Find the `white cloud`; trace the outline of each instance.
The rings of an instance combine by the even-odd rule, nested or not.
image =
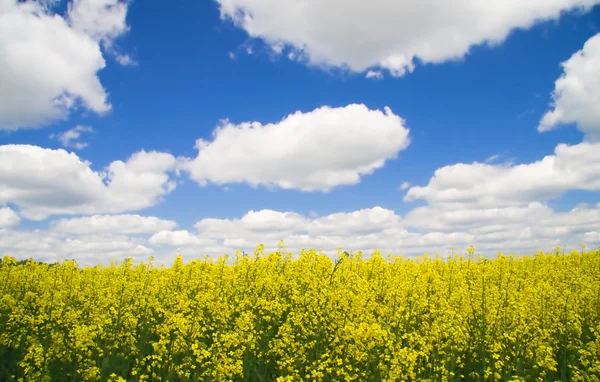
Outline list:
[[[88,143],[80,141],[81,135],[84,133],[91,133],[94,131],[91,126],[79,125],[75,127],[57,134],[51,134],[49,138],[56,139],[60,142],[63,147],[69,148],[73,148],[79,150],[86,148],[88,145]]]
[[[0,0],[0,130],[16,130],[22,128],[35,128],[67,117],[69,112],[80,106],[101,115],[110,110],[111,106],[107,99],[107,94],[96,74],[106,66],[101,50],[100,43],[114,51],[113,40],[128,30],[125,19],[128,4],[110,0],[76,0],[69,5],[67,14],[63,16],[52,12],[52,8],[45,3],[37,1]]]
[[[311,221],[307,228],[308,234],[321,235],[333,234],[338,235],[362,235],[384,231],[386,228],[398,226],[400,218],[394,211],[377,206],[377,207],[355,211],[348,213],[336,213],[323,217],[317,218]]]
[[[549,155],[538,161],[526,164],[512,165],[508,164],[496,165],[479,163],[467,164],[457,164],[443,167],[437,170],[427,186],[416,186],[409,189],[404,199],[405,201],[424,200],[431,204],[448,204],[454,207],[458,206],[483,207],[487,208],[520,205],[535,201],[556,199],[569,190],[600,191],[600,143],[585,142],[575,145],[558,144],[553,155]]]
[[[426,63],[438,63],[464,57],[472,46],[486,43],[491,44],[501,43],[514,29],[526,29],[541,21],[558,19],[563,11],[580,10],[587,11],[600,0],[532,0],[528,1],[510,0],[499,2],[461,1],[446,2],[437,0],[409,1],[397,1],[381,0],[366,2],[362,0],[301,0],[297,1],[265,0],[217,0],[220,5],[221,17],[232,21],[252,37],[261,39],[272,48],[284,46],[297,51],[309,64],[347,68],[358,73],[374,67],[388,70],[392,75],[399,76],[414,69],[416,59]]]
[[[69,3],[67,16],[70,25],[74,30],[85,34],[109,47],[111,46],[114,40],[128,31],[129,27],[126,23],[126,19],[128,2],[120,0],[73,0]]]
[[[202,219],[195,226],[198,232],[195,236],[200,239],[215,240],[221,241],[223,246],[231,251],[238,248],[250,251],[260,242],[272,247],[280,240],[284,240],[287,248],[297,251],[302,248],[321,248],[329,252],[334,251],[338,247],[357,250],[379,247],[398,250],[403,240],[411,236],[400,224],[400,217],[390,210],[378,207],[356,211],[335,213],[327,216],[310,218],[291,212],[282,212],[269,210],[251,211],[239,219]],[[265,226],[261,226],[260,222],[264,222]]]
[[[596,231],[589,231],[591,232],[586,232],[584,235],[584,244],[588,245],[587,244],[586,242],[592,242],[592,243],[596,242],[596,243],[600,242],[600,232]]]
[[[575,123],[580,130],[589,138],[596,139],[600,138],[600,90],[600,32],[585,42],[583,49],[575,53],[566,61],[562,63],[564,73],[555,83],[555,88],[553,94],[553,110],[547,112],[543,117],[538,128],[539,132],[543,132],[557,128],[561,124]]]
[[[404,223],[412,227],[418,228],[421,232],[433,231],[450,232],[463,230],[467,229],[472,232],[479,232],[479,230],[494,230],[494,227],[504,229],[514,225],[520,226],[524,224],[531,225],[535,225],[539,219],[548,217],[553,215],[553,211],[547,206],[539,202],[533,202],[523,206],[511,206],[496,208],[475,207],[471,208],[466,207],[458,209],[448,208],[444,206],[425,206],[412,209],[405,218]],[[485,228],[481,228],[482,223]]]
[[[185,230],[171,231],[172,222],[158,221],[148,217],[108,217],[62,220],[51,223],[49,230],[0,229],[0,253],[22,259],[30,257],[43,261],[53,261],[73,258],[81,264],[93,265],[132,256],[138,261],[154,256],[158,264],[171,264],[175,255],[182,254],[186,260],[208,256],[213,258],[225,254],[233,255],[238,248],[250,254],[259,243],[265,244],[267,250],[274,250],[279,240],[284,240],[287,249],[297,254],[303,249],[322,249],[327,255],[334,255],[339,247],[351,251],[363,250],[367,258],[376,247],[385,253],[409,256],[440,253],[445,256],[453,245],[457,251],[463,254],[467,246],[474,244],[479,252],[492,257],[497,251],[523,254],[538,250],[552,250],[557,245],[578,248],[583,241],[590,247],[600,246],[600,237],[597,230],[600,225],[600,204],[580,207],[567,212],[557,212],[542,203],[536,202],[523,207],[509,207],[472,209],[464,211],[437,210],[441,206],[432,206],[415,209],[403,219],[392,210],[376,207],[348,212],[340,212],[321,217],[308,217],[297,213],[267,210],[251,211],[237,219],[202,219],[195,225],[197,232]],[[155,232],[163,226],[168,229]]]
[[[185,246],[190,247],[199,246],[206,242],[204,242],[198,237],[186,230],[174,231],[163,230],[154,234],[149,240],[150,244],[158,246],[165,246],[178,247]]]
[[[283,212],[268,210],[253,211],[251,210],[239,219],[222,219],[206,218],[199,221],[194,226],[199,233],[196,237],[208,240],[222,240],[224,246],[247,245],[246,239],[255,240],[259,238],[274,240],[278,237],[282,236],[286,236],[294,232],[306,230],[309,220],[299,214],[291,212]],[[232,235],[230,236],[226,233],[239,231],[240,235]]]
[[[51,262],[68,259],[73,259],[82,265],[95,265],[100,263],[107,266],[110,261],[119,262],[127,257],[132,257],[137,261],[142,261],[155,254],[154,250],[148,247],[146,239],[114,234],[99,234],[65,237],[49,231],[41,230],[20,230],[0,229],[0,253],[20,259],[32,258],[38,261]]]
[[[485,160],[485,163],[492,163],[497,161],[501,158],[501,154],[496,154],[492,155]]]
[[[0,229],[10,228],[15,227],[19,225],[21,220],[17,213],[10,208],[6,207],[0,207]]]
[[[249,211],[241,220],[241,222],[244,226],[247,229],[254,232],[272,232],[292,230],[303,224],[306,220],[299,214],[288,212],[280,212],[268,210],[262,210],[260,211]]]
[[[390,210],[378,207],[345,213],[341,212],[321,217],[307,217],[297,213],[268,210],[250,211],[238,219],[223,219],[205,218],[195,224],[196,234],[186,231],[164,232],[157,233],[150,241],[174,247],[187,245],[196,247],[199,254],[206,243],[221,242],[221,253],[232,253],[237,249],[252,251],[259,242],[274,247],[279,240],[284,240],[288,249],[313,248],[321,248],[331,251],[340,246],[357,249],[375,247],[377,241],[384,245],[390,244],[389,238],[393,236],[397,239],[410,235],[399,225],[400,217]]]
[[[554,154],[532,163],[515,165],[509,164],[456,164],[438,169],[427,185],[410,188],[405,197],[405,201],[422,200],[427,202],[426,206],[418,207],[409,211],[402,221],[405,226],[417,230],[423,238],[434,237],[445,238],[453,243],[464,243],[470,241],[480,248],[493,248],[507,251],[515,248],[529,251],[537,249],[550,250],[553,246],[567,244],[572,248],[585,241],[598,245],[600,241],[591,233],[600,225],[600,205],[579,207],[567,212],[558,212],[549,207],[544,201],[558,198],[570,190],[600,191],[600,144],[585,142],[571,146],[561,144],[556,147]]]
[[[122,215],[96,215],[92,216],[67,219],[62,219],[52,223],[51,228],[54,232],[68,234],[96,234],[100,233],[143,234],[150,234],[164,230],[170,230],[176,227],[177,224],[173,221],[160,219],[156,217],[148,217],[137,215],[130,215],[124,214]]]
[[[123,66],[128,67],[138,66],[139,64],[137,61],[130,56],[129,55],[116,53],[115,58],[118,63]]]
[[[232,254],[237,248],[250,253],[259,242],[273,250],[279,240],[283,240],[288,249],[298,253],[300,249],[323,249],[325,253],[334,254],[338,247],[354,251],[361,250],[367,253],[377,248],[387,253],[410,255],[421,255],[425,253],[446,253],[453,245],[461,253],[471,244],[487,255],[494,255],[497,251],[530,253],[539,249],[551,250],[557,245],[575,247],[585,240],[590,247],[600,244],[593,232],[600,223],[600,205],[577,209],[567,212],[556,212],[543,204],[536,202],[524,207],[509,207],[463,211],[437,211],[429,207],[413,210],[404,220],[392,210],[379,207],[350,212],[341,212],[322,217],[309,218],[295,213],[266,210],[250,212],[238,219],[202,219],[195,225],[197,232],[181,231],[157,233],[150,241],[154,244],[173,247],[188,257],[201,257],[208,251],[218,255],[226,253]],[[265,222],[267,228],[258,226],[260,221]]]
[[[177,161],[172,155],[165,153],[141,151],[133,155],[126,161],[113,161],[102,173],[91,170],[89,162],[83,161],[75,154],[62,149],[54,150],[28,145],[0,145],[0,178],[4,181],[0,182],[0,203],[12,203],[19,207],[21,216],[30,219],[40,220],[55,214],[75,214],[118,213],[143,209],[159,203],[161,199],[175,188],[175,184],[170,175],[176,168]]]
[[[386,160],[395,159],[399,153],[409,145],[409,132],[402,119],[386,107],[384,111],[368,109],[365,105],[353,104],[340,108],[322,107],[306,113],[298,112],[291,114],[279,122],[264,125],[259,122],[244,122],[236,125],[226,121],[213,132],[213,140],[209,142],[201,139],[197,140],[198,156],[189,162],[186,167],[190,177],[201,185],[212,183],[219,185],[244,182],[254,187],[262,186],[309,191],[328,191],[340,185],[353,185],[359,183],[362,176],[372,174],[375,170],[384,166]]]
[[[383,74],[381,71],[377,71],[369,70],[366,74],[366,78],[371,79],[383,79]]]
[[[400,187],[400,190],[405,190],[409,188],[410,187],[410,183],[408,182],[403,182]]]

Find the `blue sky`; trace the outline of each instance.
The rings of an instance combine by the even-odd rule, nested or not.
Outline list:
[[[298,15],[272,1],[230,0],[209,1],[183,0],[173,7],[157,1],[86,0],[54,2],[0,0],[0,50],[8,58],[0,63],[0,108],[0,170],[0,252],[18,257],[37,256],[44,259],[74,257],[88,263],[130,255],[156,255],[167,260],[178,251],[190,257],[252,249],[259,240],[272,247],[282,238],[291,249],[308,248],[370,250],[377,247],[396,253],[442,252],[451,246],[463,248],[473,243],[487,255],[499,250],[524,252],[561,245],[600,245],[600,173],[596,147],[600,118],[590,105],[600,105],[600,44],[587,44],[582,62],[575,62],[569,71],[562,66],[599,33],[600,8],[597,1],[561,1],[552,6],[536,1],[511,11],[461,9],[465,4],[443,11],[431,0],[421,7],[380,0],[381,13],[358,0],[345,3],[361,12],[338,12],[344,3],[303,1],[307,15]],[[122,187],[109,197],[107,167],[115,161],[125,161],[140,150],[164,155],[143,160],[157,164],[147,172],[148,184],[133,171],[119,175]],[[228,120],[225,130],[234,133],[244,121],[275,125],[268,131],[255,126],[232,142],[232,134],[217,141],[212,132]],[[550,165],[537,170],[531,164],[553,154],[559,144],[574,149]],[[542,133],[539,129],[543,116],[558,108],[564,116]],[[301,157],[317,158],[308,146],[312,143],[331,153],[309,167]],[[436,185],[432,178],[437,169],[466,164]],[[206,140],[211,155],[199,160],[196,139]],[[80,125],[80,138],[68,141],[59,137]],[[194,227],[201,219],[223,219],[206,229]],[[16,237],[45,244],[26,247],[14,244]],[[244,147],[254,145],[241,160],[230,147]],[[463,26],[468,13],[480,19],[473,28]],[[22,39],[22,19],[35,24]],[[63,108],[53,107],[61,96],[73,103]],[[251,224],[243,219],[251,211],[262,211]],[[43,30],[70,37],[53,41]],[[290,114],[307,117],[280,124]],[[562,75],[569,80],[563,89],[557,84]],[[331,107],[329,114],[313,113],[323,107]],[[406,19],[411,12],[421,15],[421,20]],[[348,174],[358,181],[335,180]],[[349,104],[364,105],[350,114]],[[309,17],[335,11],[337,16]],[[317,141],[328,128],[327,142]],[[515,242],[514,234],[529,233]],[[225,172],[248,165],[248,170]]]

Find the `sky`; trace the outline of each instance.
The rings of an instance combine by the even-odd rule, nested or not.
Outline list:
[[[485,257],[501,252],[516,254],[600,246],[600,0],[545,0],[488,2],[425,0],[419,2],[380,0],[179,0],[175,6],[154,0],[0,0],[0,255],[48,261],[72,259],[88,266],[131,258],[169,264],[179,253],[187,260],[253,251],[259,243],[272,250],[281,239],[288,250],[315,249],[334,255],[338,248],[370,254],[374,250],[404,256],[462,253],[472,244]]]

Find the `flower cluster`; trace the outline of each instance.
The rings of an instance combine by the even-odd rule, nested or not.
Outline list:
[[[260,244],[253,255],[237,252],[235,258],[201,259],[184,264],[179,256],[171,267],[155,267],[152,262],[133,265],[130,258],[120,264],[82,268],[70,260],[53,266],[32,261],[18,263],[6,256],[0,263],[0,380],[35,381],[67,380],[74,381],[302,381],[450,381],[467,380],[490,381],[600,381],[600,251],[537,254],[523,257],[499,255],[493,259],[480,258],[471,247],[465,256],[406,259],[374,252],[366,261],[361,253],[340,252],[335,261],[320,252],[308,249],[295,256],[283,249],[266,254]]]

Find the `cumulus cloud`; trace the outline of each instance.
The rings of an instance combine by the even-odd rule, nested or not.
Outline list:
[[[443,167],[435,171],[427,186],[419,186],[411,187],[404,198],[405,201],[424,200],[431,204],[448,204],[454,207],[460,206],[497,207],[520,205],[535,201],[556,199],[569,190],[600,191],[600,143],[583,142],[576,145],[559,144],[555,149],[555,153],[535,162],[515,165],[507,164],[486,164],[482,163],[458,164]]]
[[[286,47],[297,54],[293,56],[314,65],[346,68],[357,73],[372,68],[387,69],[392,75],[400,76],[413,70],[417,61],[428,63],[439,63],[464,57],[472,46],[483,44],[500,44],[513,30],[529,28],[538,22],[558,19],[564,11],[587,11],[600,0],[541,0],[525,1],[511,0],[500,2],[455,1],[451,2],[428,0],[414,2],[381,0],[367,2],[360,0],[302,0],[298,1],[264,0],[217,0],[220,6],[221,19],[233,21],[236,26],[245,30],[251,38],[261,39],[275,51]]]
[[[280,240],[284,240],[288,248],[298,250],[302,248],[322,248],[328,250],[334,250],[338,247],[362,248],[366,245],[372,245],[379,240],[385,245],[386,236],[394,235],[398,238],[409,235],[399,224],[400,218],[394,211],[379,207],[357,211],[336,213],[321,217],[309,217],[293,212],[285,212],[270,210],[250,211],[238,219],[223,219],[205,218],[195,224],[196,233],[188,231],[160,232],[150,239],[154,242],[175,247],[188,245],[194,247],[199,251],[203,249],[205,243],[221,243],[223,253],[231,253],[237,249],[251,251],[260,242],[273,246]]]
[[[390,227],[398,227],[400,218],[394,211],[377,206],[377,207],[355,211],[348,213],[336,213],[323,217],[317,218],[311,221],[307,228],[307,233],[315,235],[327,235],[331,234],[340,235],[362,235],[380,232]]]
[[[600,191],[599,143],[584,142],[573,146],[561,144],[556,147],[555,153],[535,162],[523,164],[457,164],[443,167],[437,170],[426,186],[416,186],[409,189],[404,201],[424,200],[427,205],[412,209],[404,216],[403,224],[425,237],[434,236],[456,242],[470,241],[482,248],[510,249],[518,248],[531,250],[537,248],[548,250],[555,245],[569,244],[572,248],[583,242],[594,245],[600,244],[593,233],[600,222],[600,205],[579,207],[567,212],[557,212],[546,204],[547,200],[558,199],[568,190]]]
[[[295,213],[269,210],[251,211],[238,219],[202,219],[195,226],[196,232],[185,230],[159,232],[150,239],[150,243],[164,247],[177,247],[177,252],[185,254],[188,258],[201,257],[207,254],[231,254],[237,249],[251,252],[258,243],[262,243],[273,250],[279,240],[283,240],[288,249],[298,253],[300,249],[321,249],[328,254],[334,254],[338,247],[355,251],[361,250],[368,254],[376,248],[388,253],[412,256],[433,253],[445,254],[453,246],[460,252],[473,243],[483,254],[493,255],[498,251],[529,253],[540,249],[551,250],[557,245],[576,247],[583,241],[592,246],[599,244],[594,232],[600,221],[600,205],[583,207],[566,212],[557,212],[542,203],[537,202],[523,207],[506,207],[491,209],[473,209],[466,211],[437,211],[429,207],[412,210],[404,219],[392,210],[376,207],[349,212],[341,212],[322,217],[312,218]],[[265,222],[265,227],[260,225],[261,220]]]
[[[116,61],[121,65],[127,67],[131,67],[139,65],[138,61],[137,61],[130,56],[125,54],[121,54],[117,53],[115,56]]]
[[[383,75],[381,71],[377,71],[369,70],[366,74],[366,78],[371,79],[383,79]]]
[[[276,123],[244,122],[237,125],[225,120],[213,133],[213,141],[197,140],[198,155],[185,166],[191,178],[201,185],[212,183],[219,185],[244,182],[254,187],[261,186],[308,191],[328,191],[338,186],[358,184],[362,176],[371,174],[377,169],[383,167],[387,160],[394,159],[409,145],[409,131],[404,125],[404,120],[386,107],[384,111],[368,109],[365,105],[352,104],[345,107],[322,107],[306,113],[299,111]]]
[[[6,207],[0,207],[0,229],[9,228],[15,227],[19,225],[21,220],[17,213],[10,208]]]
[[[189,260],[208,256],[214,258],[226,254],[233,255],[237,249],[251,253],[259,242],[265,244],[267,250],[274,250],[279,240],[283,240],[287,249],[297,254],[302,249],[319,249],[329,255],[335,255],[337,248],[352,251],[363,251],[367,258],[374,249],[398,255],[415,256],[426,253],[446,255],[454,245],[456,252],[464,253],[466,247],[473,244],[481,254],[492,256],[499,251],[522,254],[538,250],[552,250],[556,245],[578,248],[583,241],[591,247],[599,246],[600,205],[582,206],[566,212],[556,212],[539,201],[522,207],[474,208],[464,211],[437,210],[440,206],[419,207],[403,218],[392,210],[377,206],[356,211],[340,212],[320,217],[304,216],[295,212],[270,210],[250,211],[240,218],[230,219],[204,218],[195,225],[195,230],[171,230],[174,223],[141,216],[85,218],[52,222],[48,230],[0,229],[0,253],[23,259],[30,257],[44,261],[53,261],[73,258],[81,264],[91,265],[121,260],[130,256],[142,262],[152,255],[158,264],[170,264],[179,253]]]
[[[492,208],[480,207],[453,209],[442,206],[425,206],[415,208],[409,211],[405,218],[405,224],[418,229],[423,232],[430,231],[450,232],[461,230],[469,230],[475,232],[480,232],[482,223],[485,227],[483,230],[493,230],[495,226],[502,229],[515,225],[535,225],[539,219],[546,218],[553,215],[553,210],[546,205],[540,202],[532,202],[523,206],[509,206],[497,208]]]
[[[90,126],[79,125],[75,127],[57,134],[50,135],[50,139],[56,139],[60,142],[63,147],[68,148],[72,148],[78,150],[85,149],[88,145],[88,143],[80,141],[82,134],[87,133],[92,133],[94,129]]]
[[[126,23],[126,18],[128,6],[128,2],[120,0],[73,0],[69,3],[67,16],[69,23],[73,30],[80,32],[89,36],[94,40],[99,41],[108,46],[112,45],[114,40],[128,31],[129,27]]]
[[[186,230],[174,231],[164,230],[154,234],[149,240],[149,244],[150,243],[157,246],[170,246],[175,247],[188,246],[201,246],[206,241],[203,241],[198,237]]]
[[[107,233],[136,234],[150,234],[164,230],[171,230],[178,225],[173,221],[160,219],[156,217],[150,217],[128,214],[121,215],[98,215],[67,219],[62,219],[52,223],[51,227],[54,232],[68,234],[84,234]]]
[[[111,108],[106,91],[96,74],[106,66],[100,45],[111,51],[115,51],[114,40],[128,31],[126,21],[127,3],[116,0],[75,0],[69,3],[65,16],[54,13],[47,2],[35,1],[0,0],[0,130],[16,130],[22,128],[36,128],[57,120],[65,119],[72,110],[81,107],[99,114],[107,113]]]
[[[555,83],[555,88],[552,96],[553,100],[553,110],[547,112],[543,117],[538,127],[539,132],[549,131],[556,128],[560,125],[574,123],[587,137],[595,140],[600,138],[600,91],[600,32],[586,41],[582,49],[575,53],[566,61],[562,63],[564,73]]]
[[[322,217],[306,217],[300,214],[292,212],[283,212],[270,210],[250,211],[239,219],[216,219],[208,218],[200,220],[195,226],[201,237],[224,240],[231,240],[224,234],[232,233],[234,237],[238,236],[233,232],[240,232],[257,239],[261,237],[274,240],[278,237],[292,234],[321,236],[325,235],[342,236],[371,234],[383,230],[387,227],[396,226],[400,218],[392,211],[378,206],[371,209],[364,209],[347,213],[341,212]]]
[[[0,147],[0,203],[11,203],[19,207],[20,215],[28,219],[41,220],[51,215],[60,214],[77,214],[118,213],[143,209],[159,203],[163,197],[172,191],[176,185],[171,176],[177,165],[177,160],[171,155],[166,153],[141,151],[133,155],[126,161],[112,161],[102,173],[91,169],[91,163],[82,160],[74,153],[70,153],[62,149],[55,150],[29,145],[5,145]]]
[[[0,253],[20,259],[32,258],[38,261],[51,262],[69,259],[73,259],[82,265],[93,265],[100,264],[107,265],[111,261],[119,262],[125,258],[132,257],[137,261],[144,261],[155,254],[154,249],[147,247],[147,239],[124,235],[114,234],[97,234],[65,237],[48,230],[20,230],[0,229]]]

